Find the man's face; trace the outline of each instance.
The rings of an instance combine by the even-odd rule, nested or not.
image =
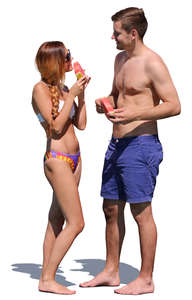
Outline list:
[[[132,45],[133,40],[132,37],[132,33],[128,33],[122,28],[121,21],[116,21],[118,22],[114,22],[114,24],[113,29],[114,29],[112,37],[116,42],[117,49],[122,50],[129,50]]]

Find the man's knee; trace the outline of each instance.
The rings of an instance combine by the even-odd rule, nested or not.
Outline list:
[[[117,215],[117,211],[116,207],[108,206],[103,205],[103,210],[105,217],[106,221],[110,221],[111,220],[116,219]]]
[[[117,200],[107,200],[105,199],[103,203],[103,210],[105,217],[106,221],[108,221],[109,222],[117,219],[119,211],[119,207],[118,203],[119,204]]]
[[[130,205],[131,212],[135,220],[138,224],[141,224],[152,218],[152,215],[151,202],[145,202],[141,203],[131,204]]]

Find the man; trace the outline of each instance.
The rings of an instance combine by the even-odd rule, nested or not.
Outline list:
[[[109,120],[113,122],[113,136],[105,156],[101,194],[104,198],[103,207],[106,220],[106,243],[107,251],[106,264],[103,271],[90,281],[79,285],[83,287],[92,287],[100,285],[116,286],[120,284],[119,271],[118,272],[121,249],[125,233],[124,216],[124,210],[126,202],[130,203],[131,212],[138,226],[142,261],[140,273],[136,279],[125,286],[114,291],[120,294],[134,294],[153,293],[154,287],[152,277],[156,247],[157,233],[152,213],[151,202],[159,169],[159,165],[163,157],[161,144],[158,138],[157,120],[180,114],[180,104],[178,96],[166,66],[158,55],[143,44],[143,37],[148,26],[143,10],[131,7],[120,11],[113,15],[114,29],[112,37],[115,41],[118,49],[122,51],[116,56],[113,86],[109,99],[114,108],[114,112],[107,114]],[[96,112],[104,113],[101,103],[101,99],[96,99]]]

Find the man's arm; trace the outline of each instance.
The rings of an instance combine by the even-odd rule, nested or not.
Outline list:
[[[114,108],[116,107],[117,100],[119,95],[119,92],[116,86],[116,76],[119,62],[121,54],[120,52],[116,57],[115,59],[114,68],[114,76],[113,81],[112,88],[111,92],[108,97],[109,98],[111,103]]]
[[[147,119],[152,120],[156,120],[165,118],[177,115],[180,113],[181,109],[179,98],[175,87],[173,83],[170,75],[168,70],[166,66],[160,57],[159,56],[157,60],[151,62],[147,68],[147,72],[152,83],[152,85],[155,91],[158,96],[162,101],[162,103],[152,108],[147,112],[141,112],[141,116],[137,116],[143,120],[146,114]]]
[[[156,120],[166,118],[180,114],[181,110],[181,107],[178,95],[167,68],[161,58],[151,61],[148,65],[146,70],[155,91],[158,96],[163,102],[153,107],[145,108],[141,108],[143,109],[138,108],[134,111],[132,108],[130,111],[129,107],[124,108],[115,110],[115,112],[112,116],[116,118],[111,121],[116,122],[128,122],[140,120]]]
[[[114,108],[116,107],[116,103],[118,98],[119,93],[116,87],[115,81],[117,69],[119,58],[119,54],[118,54],[115,59],[114,68],[114,76],[113,81],[112,88],[111,92],[107,98],[108,98],[111,104]],[[98,113],[103,113],[105,112],[103,106],[101,104],[101,99],[103,98],[98,98],[100,99],[96,99],[95,104],[96,102],[96,109]]]

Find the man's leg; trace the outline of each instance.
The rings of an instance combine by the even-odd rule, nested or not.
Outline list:
[[[87,282],[80,284],[81,287],[93,287],[101,285],[113,286],[117,286],[120,284],[119,271],[119,263],[121,250],[125,232],[124,213],[124,209],[126,202],[118,200],[112,200],[104,199],[103,206],[103,210],[105,215],[106,223],[106,246],[107,250],[106,257],[106,264],[104,270],[100,273],[93,279]]]
[[[119,289],[115,290],[116,293],[125,294],[137,294],[152,293],[154,290],[154,286],[153,282],[152,277],[156,247],[157,237],[157,232],[152,213],[151,202],[146,202],[142,203],[131,204],[130,206],[132,214],[138,226],[140,240],[141,258],[142,260],[140,273],[137,279],[133,281],[127,285]]]

